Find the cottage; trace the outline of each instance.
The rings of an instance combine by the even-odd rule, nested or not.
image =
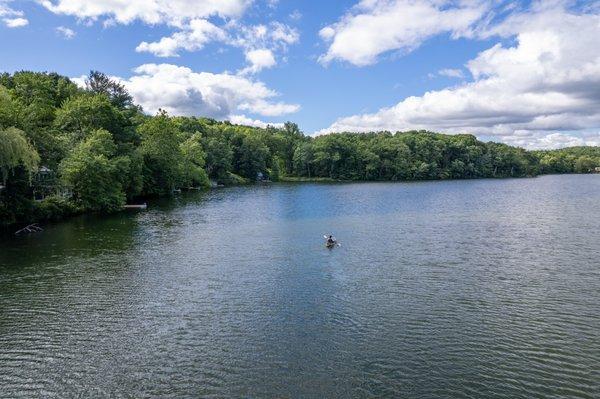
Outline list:
[[[594,170],[595,173],[600,173],[600,167],[596,167]]]
[[[51,195],[58,195],[64,198],[68,198],[73,194],[66,187],[62,187],[56,174],[53,170],[45,166],[41,166],[35,174],[32,182],[33,194],[33,200],[40,201]]]
[[[33,188],[33,196],[34,200],[38,201],[42,200],[49,195],[53,194],[56,184],[56,179],[54,174],[52,170],[45,166],[41,166],[35,174],[32,184]]]

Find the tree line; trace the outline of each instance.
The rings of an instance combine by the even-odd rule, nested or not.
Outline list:
[[[167,195],[179,189],[208,187],[212,184],[232,185],[266,179],[273,181],[300,179],[363,180],[423,180],[533,176],[544,173],[587,173],[600,166],[600,147],[577,147],[553,151],[530,151],[494,142],[481,142],[471,135],[445,135],[425,131],[329,134],[316,137],[305,136],[296,124],[288,122],[281,127],[260,128],[236,125],[207,118],[170,116],[162,110],[155,116],[146,115],[122,86],[102,73],[92,71],[81,89],[66,77],[53,73],[22,72],[0,74],[0,225],[38,220],[59,219],[67,215],[84,212],[110,212],[120,210],[126,202],[145,197]]]

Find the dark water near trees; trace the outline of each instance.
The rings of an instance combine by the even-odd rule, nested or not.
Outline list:
[[[0,242],[0,397],[441,397],[529,397],[600,398],[600,175],[550,176],[535,179],[329,185],[307,184],[225,189],[182,196],[151,207],[148,211],[103,218],[80,218],[49,227],[42,234]],[[331,251],[324,249],[322,235],[332,230],[344,245]]]

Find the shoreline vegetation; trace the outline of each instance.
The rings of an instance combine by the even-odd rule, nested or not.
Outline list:
[[[424,131],[356,133],[338,133],[312,137],[304,135],[296,124],[289,122],[280,127],[269,126],[264,128],[237,125],[208,118],[172,116],[163,111],[149,117],[133,100],[122,85],[100,72],[91,71],[83,89],[57,73],[22,72],[0,74],[0,226],[59,220],[72,215],[84,213],[108,213],[122,210],[125,204],[140,203],[149,198],[170,195],[181,190],[267,182],[408,181],[487,178],[525,177],[547,174],[588,173],[600,170],[600,147],[574,147],[557,150],[533,151],[494,142],[483,142],[468,134],[447,135]]]

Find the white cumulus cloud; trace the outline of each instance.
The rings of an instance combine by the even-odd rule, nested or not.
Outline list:
[[[445,68],[447,69],[442,69],[437,73],[441,76],[443,76],[451,78],[463,78],[464,74],[462,70],[460,69],[455,69]]]
[[[25,18],[19,17],[17,18],[7,18],[3,19],[3,20],[7,27],[12,28],[16,28],[25,26],[29,24],[29,21]]]
[[[490,37],[514,37],[514,45],[498,44],[482,52],[466,65],[473,80],[447,89],[427,92],[421,96],[408,97],[392,107],[382,109],[377,112],[340,118],[322,133],[337,131],[355,131],[429,129],[447,132],[467,132],[529,147],[558,142],[555,133],[585,131],[600,127],[600,47],[597,42],[600,35],[600,16],[596,13],[578,13],[569,11],[554,2],[554,7],[535,8],[525,13],[517,13],[480,34]],[[594,142],[582,137],[577,143]]]
[[[191,52],[200,50],[213,41],[242,49],[248,62],[247,66],[239,71],[244,74],[256,73],[261,70],[276,65],[277,53],[285,52],[288,46],[297,42],[299,38],[299,31],[289,26],[275,21],[268,24],[246,25],[238,21],[255,0],[35,0],[47,9],[56,14],[69,15],[90,23],[100,19],[106,28],[116,24],[127,24],[137,21],[150,25],[165,24],[176,31],[155,41],[142,41],[136,48],[136,52],[147,52],[159,57],[178,57],[181,51]]]
[[[76,32],[69,28],[61,26],[60,26],[56,28],[56,32],[60,35],[64,37],[66,39],[71,39],[76,36]]]
[[[249,118],[244,115],[231,115],[228,120],[233,124],[234,124],[264,128],[271,126],[281,128],[284,126],[284,123],[274,123],[266,122],[261,120]]]
[[[295,21],[299,21],[303,17],[302,13],[298,10],[296,9],[291,13],[289,14],[289,18]]]
[[[35,0],[53,13],[73,16],[82,19],[96,20],[102,18],[113,20],[118,23],[127,24],[137,20],[150,24],[168,24],[178,26],[184,22],[196,18],[204,18],[215,15],[225,18],[233,18],[241,16],[253,0]]]
[[[162,37],[159,41],[150,43],[143,42],[138,45],[136,49],[137,52],[149,52],[160,57],[172,57],[177,56],[180,49],[188,51],[193,51],[202,49],[206,44],[214,40],[225,40],[227,36],[226,32],[205,19],[193,19],[187,24],[183,30],[179,31],[168,37]]]
[[[9,6],[10,3],[12,3],[12,0],[0,0],[0,17],[5,26],[9,28],[16,28],[23,27],[29,24],[29,21],[24,17],[24,13],[22,11],[16,10]]]
[[[530,149],[555,149],[576,146],[600,146],[600,132],[594,133],[585,132],[581,134],[551,133],[550,134],[537,132],[538,133],[530,133],[523,136],[515,135],[507,137],[504,141],[509,144],[522,147],[526,147]]]
[[[282,53],[287,51],[288,46],[297,43],[299,39],[299,34],[297,30],[285,24],[278,22],[272,22],[268,24],[250,25],[244,25],[236,21],[230,21],[221,27],[215,25],[206,19],[193,19],[181,26],[180,30],[155,42],[142,42],[136,47],[136,52],[148,52],[160,57],[177,57],[181,50],[190,51],[200,50],[210,42],[217,42],[243,49],[248,65],[240,70],[240,74],[251,74],[276,65],[276,53]]]
[[[143,106],[146,112],[155,113],[159,109],[163,109],[174,115],[187,115],[204,116],[222,120],[233,118],[245,112],[249,112],[262,116],[273,117],[291,113],[298,111],[300,107],[295,104],[290,104],[276,101],[278,93],[266,87],[264,83],[248,79],[244,77],[225,73],[219,74],[204,72],[194,72],[190,68],[168,64],[146,64],[134,69],[134,75],[127,79],[119,79],[131,94],[136,102]]]
[[[276,61],[274,56],[271,50],[265,49],[248,50],[245,55],[248,62],[249,66],[241,71],[241,74],[256,73],[263,69],[272,67],[276,65]]]
[[[299,32],[294,28],[279,22],[272,22],[267,25],[263,24],[247,26],[232,24],[232,27],[238,31],[230,37],[229,44],[244,49],[246,59],[249,65],[240,71],[241,74],[256,73],[264,69],[273,67],[277,64],[276,53],[285,53],[290,45],[297,43],[299,40]]]
[[[417,0],[361,0],[353,9],[336,23],[325,27],[320,32],[320,37],[328,43],[328,51],[318,59],[324,64],[337,59],[359,66],[374,64],[380,55],[389,51],[409,52],[420,46],[425,40],[439,34],[450,33],[454,38],[472,34],[473,25],[484,17],[489,8],[489,1]]]

